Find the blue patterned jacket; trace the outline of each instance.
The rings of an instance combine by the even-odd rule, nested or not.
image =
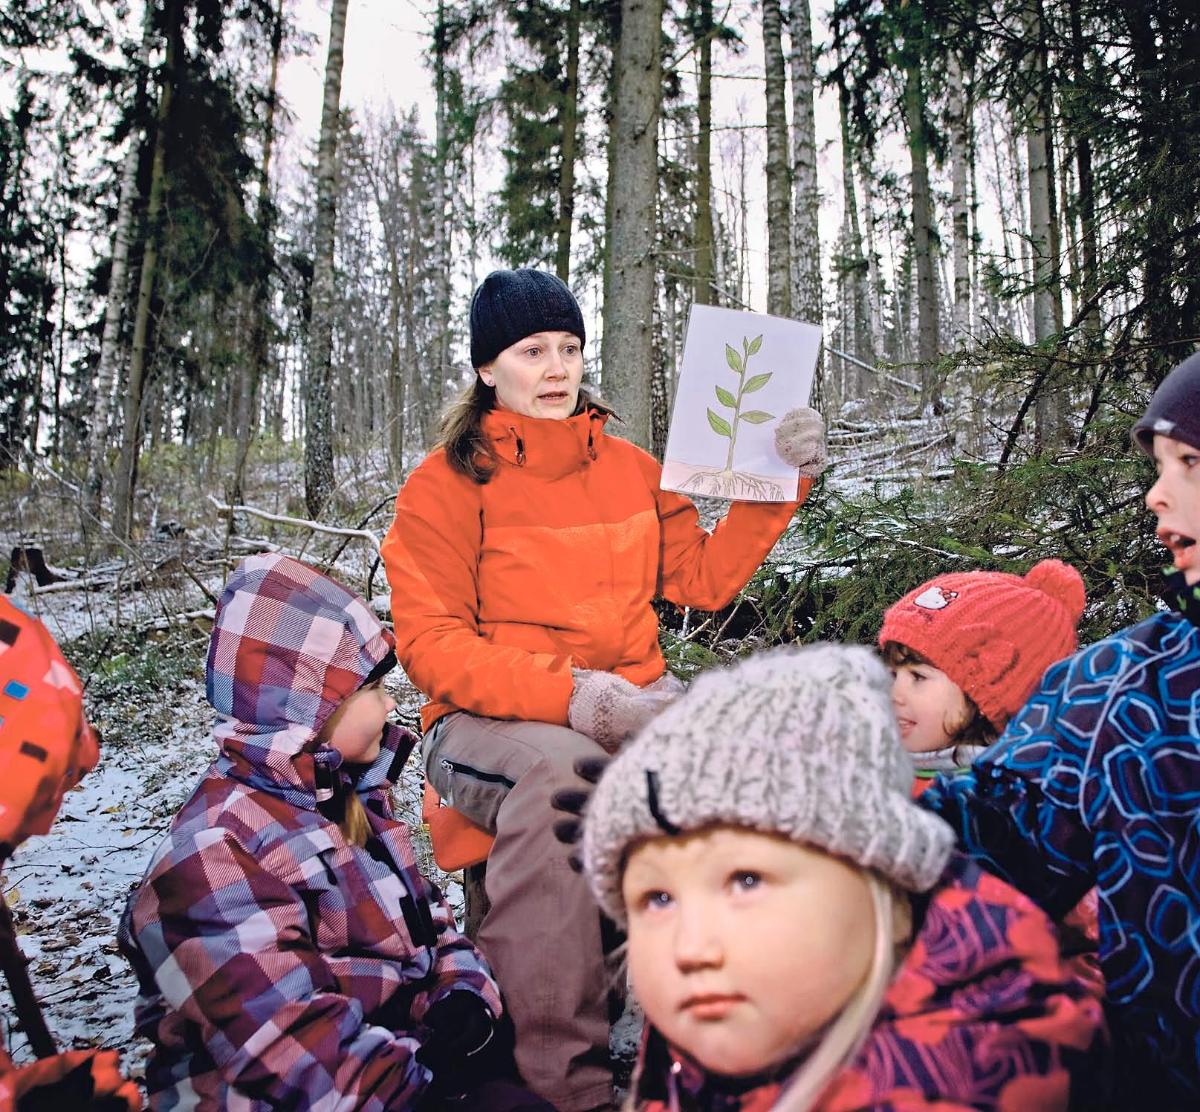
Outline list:
[[[1099,957],[1106,982],[1119,1088],[1118,1107],[1200,1108],[1200,629],[1180,613],[1168,610],[1090,646],[1052,667],[1031,699],[966,775],[937,780],[920,802],[950,822],[968,854],[1039,902],[1052,916],[1061,917],[1094,885],[1099,889]]]

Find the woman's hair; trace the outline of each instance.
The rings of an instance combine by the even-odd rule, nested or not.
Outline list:
[[[963,696],[967,709],[967,720],[952,732],[949,741],[954,746],[988,746],[999,737],[999,731],[983,714],[973,699],[963,690]],[[895,641],[888,641],[882,646],[881,655],[886,665],[893,669],[906,665],[922,665],[937,668],[932,661],[907,646]]]
[[[861,986],[826,1029],[820,1040],[789,1080],[774,1107],[774,1112],[807,1112],[838,1072],[850,1063],[869,1033],[878,1014],[897,963],[897,945],[895,939],[896,898],[907,898],[874,871],[865,870],[874,912],[875,936],[871,965]]]
[[[496,392],[494,386],[487,385],[477,374],[473,382],[452,401],[443,414],[437,446],[445,448],[447,460],[453,470],[482,485],[490,481],[498,463],[496,454],[482,428],[484,416],[496,407]],[[589,406],[612,412],[605,403],[585,389],[581,387],[573,416],[585,411]]]

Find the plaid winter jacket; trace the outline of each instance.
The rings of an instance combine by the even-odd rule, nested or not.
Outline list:
[[[565,420],[535,419],[497,408],[486,415],[482,426],[499,461],[492,479],[483,486],[451,469],[443,449],[434,450],[408,478],[397,498],[394,522],[381,549],[392,594],[398,658],[412,682],[432,700],[421,710],[425,728],[455,708],[488,717],[567,724],[574,668],[609,670],[642,687],[661,677],[664,669],[653,597],[706,610],[725,606],[747,582],[789,523],[798,503],[735,503],[710,535],[700,524],[692,501],[659,488],[660,466],[645,450],[603,431],[609,414],[594,407]],[[806,497],[813,481],[801,479],[800,498]]]
[[[1118,1069],[1119,1107],[1200,1108],[1200,629],[1181,613],[1168,610],[1090,646],[1051,668],[1024,709],[964,776],[938,781],[920,800],[953,825],[965,850],[988,868],[1023,890],[1055,917],[1063,915],[1093,884],[1098,888],[1099,954]]]
[[[416,739],[406,731],[387,725],[380,756],[351,786],[338,753],[314,740],[326,719],[391,651],[391,637],[357,596],[294,560],[269,554],[244,561],[220,601],[208,659],[208,697],[222,717],[214,732],[221,752],[177,817],[128,903],[119,939],[140,980],[135,1029],[155,1043],[146,1078],[153,1108],[162,1109],[407,1109],[414,1105],[431,1077],[413,1055],[420,1045],[422,1017],[433,1003],[457,988],[475,992],[499,1015],[498,990],[480,954],[456,929],[447,904],[418,871],[406,826],[393,817],[388,788]],[[374,834],[365,849],[349,843],[317,804],[333,790],[357,790]]]
[[[1060,957],[1054,929],[1047,916],[1028,899],[957,852],[924,907],[915,906],[917,928],[914,942],[889,986],[880,1011],[861,1049],[819,1097],[811,1112],[936,1109],[940,1112],[965,1112],[969,1109],[1052,1112],[1070,1107],[1097,1109],[1106,1081],[1100,1057],[1105,1047],[1102,1007],[1090,989]],[[769,1112],[782,1094],[787,1078],[738,1085],[718,1083],[652,1033],[645,1041],[637,1093],[640,1112]]]

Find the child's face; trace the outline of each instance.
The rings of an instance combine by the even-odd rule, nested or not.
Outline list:
[[[396,705],[379,680],[370,685],[359,689],[340,704],[327,721],[321,732],[321,740],[340,753],[346,762],[358,764],[370,764],[379,754],[383,731],[388,715]]]
[[[892,700],[898,723],[902,743],[910,753],[924,753],[948,747],[957,733],[967,722],[970,715],[963,692],[944,672],[926,663],[904,663],[893,669]]]
[[[729,1076],[747,1076],[785,1061],[844,1007],[868,974],[875,938],[873,905],[866,877],[859,869],[825,853],[780,837],[723,825],[678,838],[659,837],[642,844],[631,853],[621,883],[629,917],[628,960],[634,991],[648,1018],[670,1043],[713,1072]]]
[[[1175,568],[1182,571],[1188,585],[1200,582],[1200,555],[1196,543],[1200,538],[1200,449],[1178,440],[1155,434],[1153,442],[1153,453],[1159,477],[1147,493],[1145,500],[1148,507],[1158,518],[1158,538],[1171,552]]]

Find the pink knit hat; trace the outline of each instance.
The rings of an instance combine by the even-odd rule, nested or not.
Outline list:
[[[1023,576],[997,572],[948,573],[934,578],[907,594],[886,611],[878,643],[896,642],[916,652],[942,671],[975,702],[984,716],[999,730],[1023,706],[1048,666],[1073,653],[1077,646],[1076,627],[1086,601],[1083,579],[1072,566],[1057,560],[1043,560]]]

